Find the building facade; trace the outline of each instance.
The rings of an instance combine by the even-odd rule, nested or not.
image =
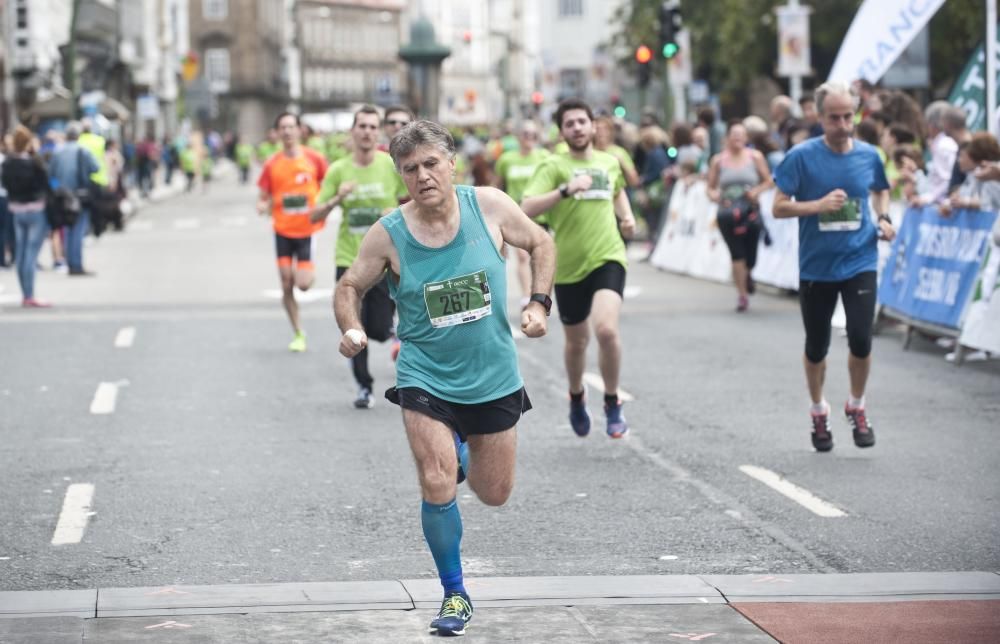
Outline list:
[[[397,55],[401,36],[401,13],[407,4],[404,0],[298,0],[295,4],[296,44],[299,50],[301,90],[299,101],[303,112],[341,111],[359,103],[372,103],[385,106],[400,102],[405,93],[404,67]]]
[[[186,86],[186,104],[188,114],[198,127],[208,127],[222,131],[233,130],[253,140],[263,137],[277,114],[288,107],[291,99],[287,58],[288,7],[283,0],[190,0],[188,9],[190,44],[199,61],[199,74]]]

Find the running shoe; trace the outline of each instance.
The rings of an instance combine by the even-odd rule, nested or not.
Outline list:
[[[628,433],[629,429],[622,410],[623,404],[620,400],[613,408],[606,404],[604,408],[607,420],[607,433],[610,438],[618,439],[623,437]]]
[[[298,332],[288,347],[289,351],[298,353],[306,351],[306,337],[304,333]]]
[[[356,398],[354,402],[354,407],[358,409],[370,409],[374,407],[374,399],[370,389],[366,387],[360,387]]]
[[[873,427],[867,420],[864,408],[851,408],[845,404],[845,414],[852,428],[853,438],[856,446],[861,448],[870,447],[875,444],[875,439]]]
[[[392,361],[396,363],[401,347],[401,343],[398,338],[394,338],[391,346],[390,353]]]
[[[569,418],[571,426],[574,431],[578,436],[583,437],[588,436],[591,426],[591,420],[586,405],[585,398],[576,403],[571,397],[570,402],[570,411]]]
[[[33,298],[25,298],[22,302],[22,308],[49,308],[52,306],[51,303]]]
[[[466,473],[468,469],[468,458],[469,460],[468,444],[462,441],[456,431],[452,432],[455,443],[456,453],[458,461],[457,476],[457,484],[460,484],[466,480]]]
[[[738,303],[736,309],[737,312],[744,312],[748,310],[749,305],[749,301],[746,296],[740,295],[738,299]]]
[[[437,617],[430,624],[429,631],[440,636],[459,636],[465,634],[465,626],[471,620],[473,613],[473,606],[467,594],[459,592],[452,592],[444,598],[442,605]]]
[[[820,452],[827,452],[833,449],[833,443],[832,434],[830,430],[829,415],[829,405],[823,414],[811,413],[812,424],[813,430],[811,436],[813,447]]]

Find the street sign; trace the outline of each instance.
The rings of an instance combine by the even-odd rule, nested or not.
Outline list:
[[[147,94],[138,97],[136,101],[136,112],[140,120],[155,120],[159,114],[159,102],[155,95]]]

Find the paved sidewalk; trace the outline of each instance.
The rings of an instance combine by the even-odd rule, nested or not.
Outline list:
[[[795,575],[471,578],[466,583],[477,609],[467,633],[468,641],[491,642],[745,642],[830,643],[853,642],[918,644],[944,642],[979,643],[1000,642],[1000,575],[990,572]],[[0,644],[47,644],[135,642],[433,642],[426,629],[441,600],[437,579],[368,582],[303,583],[13,592],[0,592]]]

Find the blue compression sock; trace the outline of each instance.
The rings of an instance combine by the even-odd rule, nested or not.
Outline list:
[[[460,556],[460,544],[463,530],[460,513],[455,498],[448,503],[441,505],[433,504],[426,501],[422,501],[422,524],[424,535],[434,559],[445,594],[456,592],[466,593],[463,583],[463,579]]]

